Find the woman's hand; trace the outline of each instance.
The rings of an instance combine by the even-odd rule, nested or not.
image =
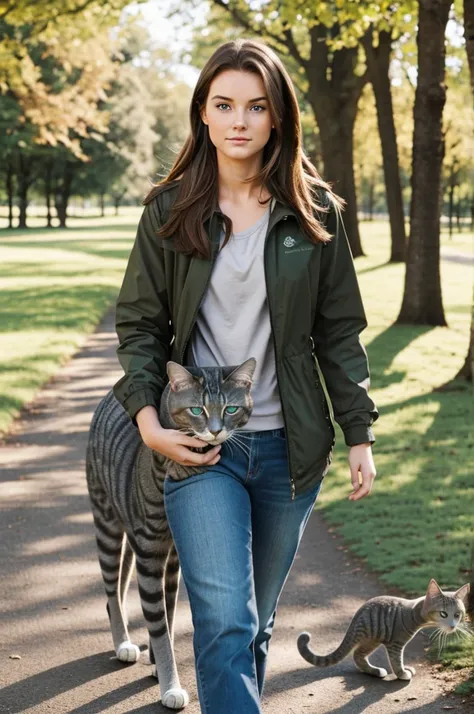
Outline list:
[[[376,472],[370,443],[365,443],[352,446],[349,453],[349,461],[353,491],[349,496],[349,500],[356,501],[368,495],[371,491]]]
[[[146,446],[160,453],[166,457],[184,466],[192,466],[213,465],[219,461],[221,445],[217,446],[205,453],[198,453],[191,451],[189,447],[201,447],[208,446],[206,442],[195,437],[191,437],[178,430],[163,428],[159,421],[156,408],[148,404],[139,411],[136,416],[136,420],[142,439]]]
[[[214,448],[205,453],[197,453],[192,451],[187,447],[203,447],[208,445],[207,442],[201,440],[195,437],[190,437],[178,430],[164,428],[160,426],[149,431],[143,441],[150,448],[162,454],[166,457],[182,465],[187,466],[215,465],[220,459],[220,445],[215,446]]]

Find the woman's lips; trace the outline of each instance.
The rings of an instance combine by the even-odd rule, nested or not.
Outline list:
[[[236,143],[245,143],[249,141],[249,139],[243,139],[245,138],[240,139],[235,138],[231,139],[227,139],[230,141]]]

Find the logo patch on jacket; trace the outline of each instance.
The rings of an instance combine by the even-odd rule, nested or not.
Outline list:
[[[284,240],[284,246],[288,248],[292,248],[296,243],[296,242],[291,236],[287,236]]]

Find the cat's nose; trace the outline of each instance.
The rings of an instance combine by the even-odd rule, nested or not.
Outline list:
[[[217,431],[210,430],[210,432],[215,438],[221,433],[222,429],[219,428]]]

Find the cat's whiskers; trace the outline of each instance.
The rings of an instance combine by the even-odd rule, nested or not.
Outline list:
[[[230,442],[234,442],[236,446],[238,446],[245,453],[247,457],[250,457],[250,450],[247,446],[239,442],[239,440],[236,436],[235,434],[232,434],[227,441]]]

